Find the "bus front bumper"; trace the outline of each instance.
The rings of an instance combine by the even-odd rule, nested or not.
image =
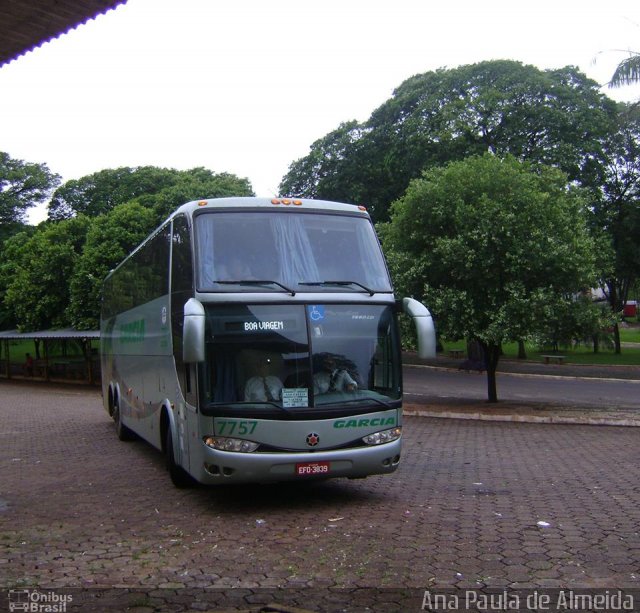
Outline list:
[[[394,472],[399,465],[401,452],[401,438],[394,441],[379,445],[349,449],[312,452],[266,453],[244,453],[228,452],[205,448],[200,465],[192,467],[192,475],[202,484],[246,483],[264,483],[285,481],[323,479],[340,477],[353,478],[360,478],[375,474],[384,474]]]

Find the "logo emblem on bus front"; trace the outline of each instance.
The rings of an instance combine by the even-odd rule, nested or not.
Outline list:
[[[308,446],[313,447],[318,445],[320,438],[319,440],[319,435],[315,433],[310,433],[306,438],[306,442]]]

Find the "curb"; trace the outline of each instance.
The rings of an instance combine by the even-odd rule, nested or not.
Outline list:
[[[595,379],[604,381],[615,382],[620,382],[636,384],[640,384],[640,379],[598,376],[589,376],[574,374],[559,374],[535,372],[499,371],[495,374],[499,377],[504,376],[526,378],[566,379],[591,381]],[[426,369],[446,372],[451,371],[455,372],[461,370],[453,366],[409,363],[403,363],[403,367]],[[484,371],[477,374],[481,376],[486,376]]]
[[[640,419],[629,417],[618,417],[610,414],[597,416],[575,415],[536,415],[525,413],[490,413],[479,411],[439,410],[403,408],[403,414],[409,416],[451,419],[503,422],[545,424],[613,426],[630,427],[640,427]]]

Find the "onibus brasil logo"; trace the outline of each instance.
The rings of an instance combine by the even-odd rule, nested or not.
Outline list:
[[[59,594],[53,591],[44,591],[33,589],[13,589],[8,590],[9,612],[60,613],[66,613],[68,604],[72,602],[73,596],[71,595]]]

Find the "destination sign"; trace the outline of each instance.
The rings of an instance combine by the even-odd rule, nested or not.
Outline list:
[[[284,330],[284,321],[251,321],[249,322],[244,322],[244,331],[273,331]]]
[[[224,323],[224,330],[227,332],[278,332],[288,330],[293,330],[297,329],[295,322],[288,320],[273,319],[275,320],[249,320],[251,321],[242,320],[228,321]]]

